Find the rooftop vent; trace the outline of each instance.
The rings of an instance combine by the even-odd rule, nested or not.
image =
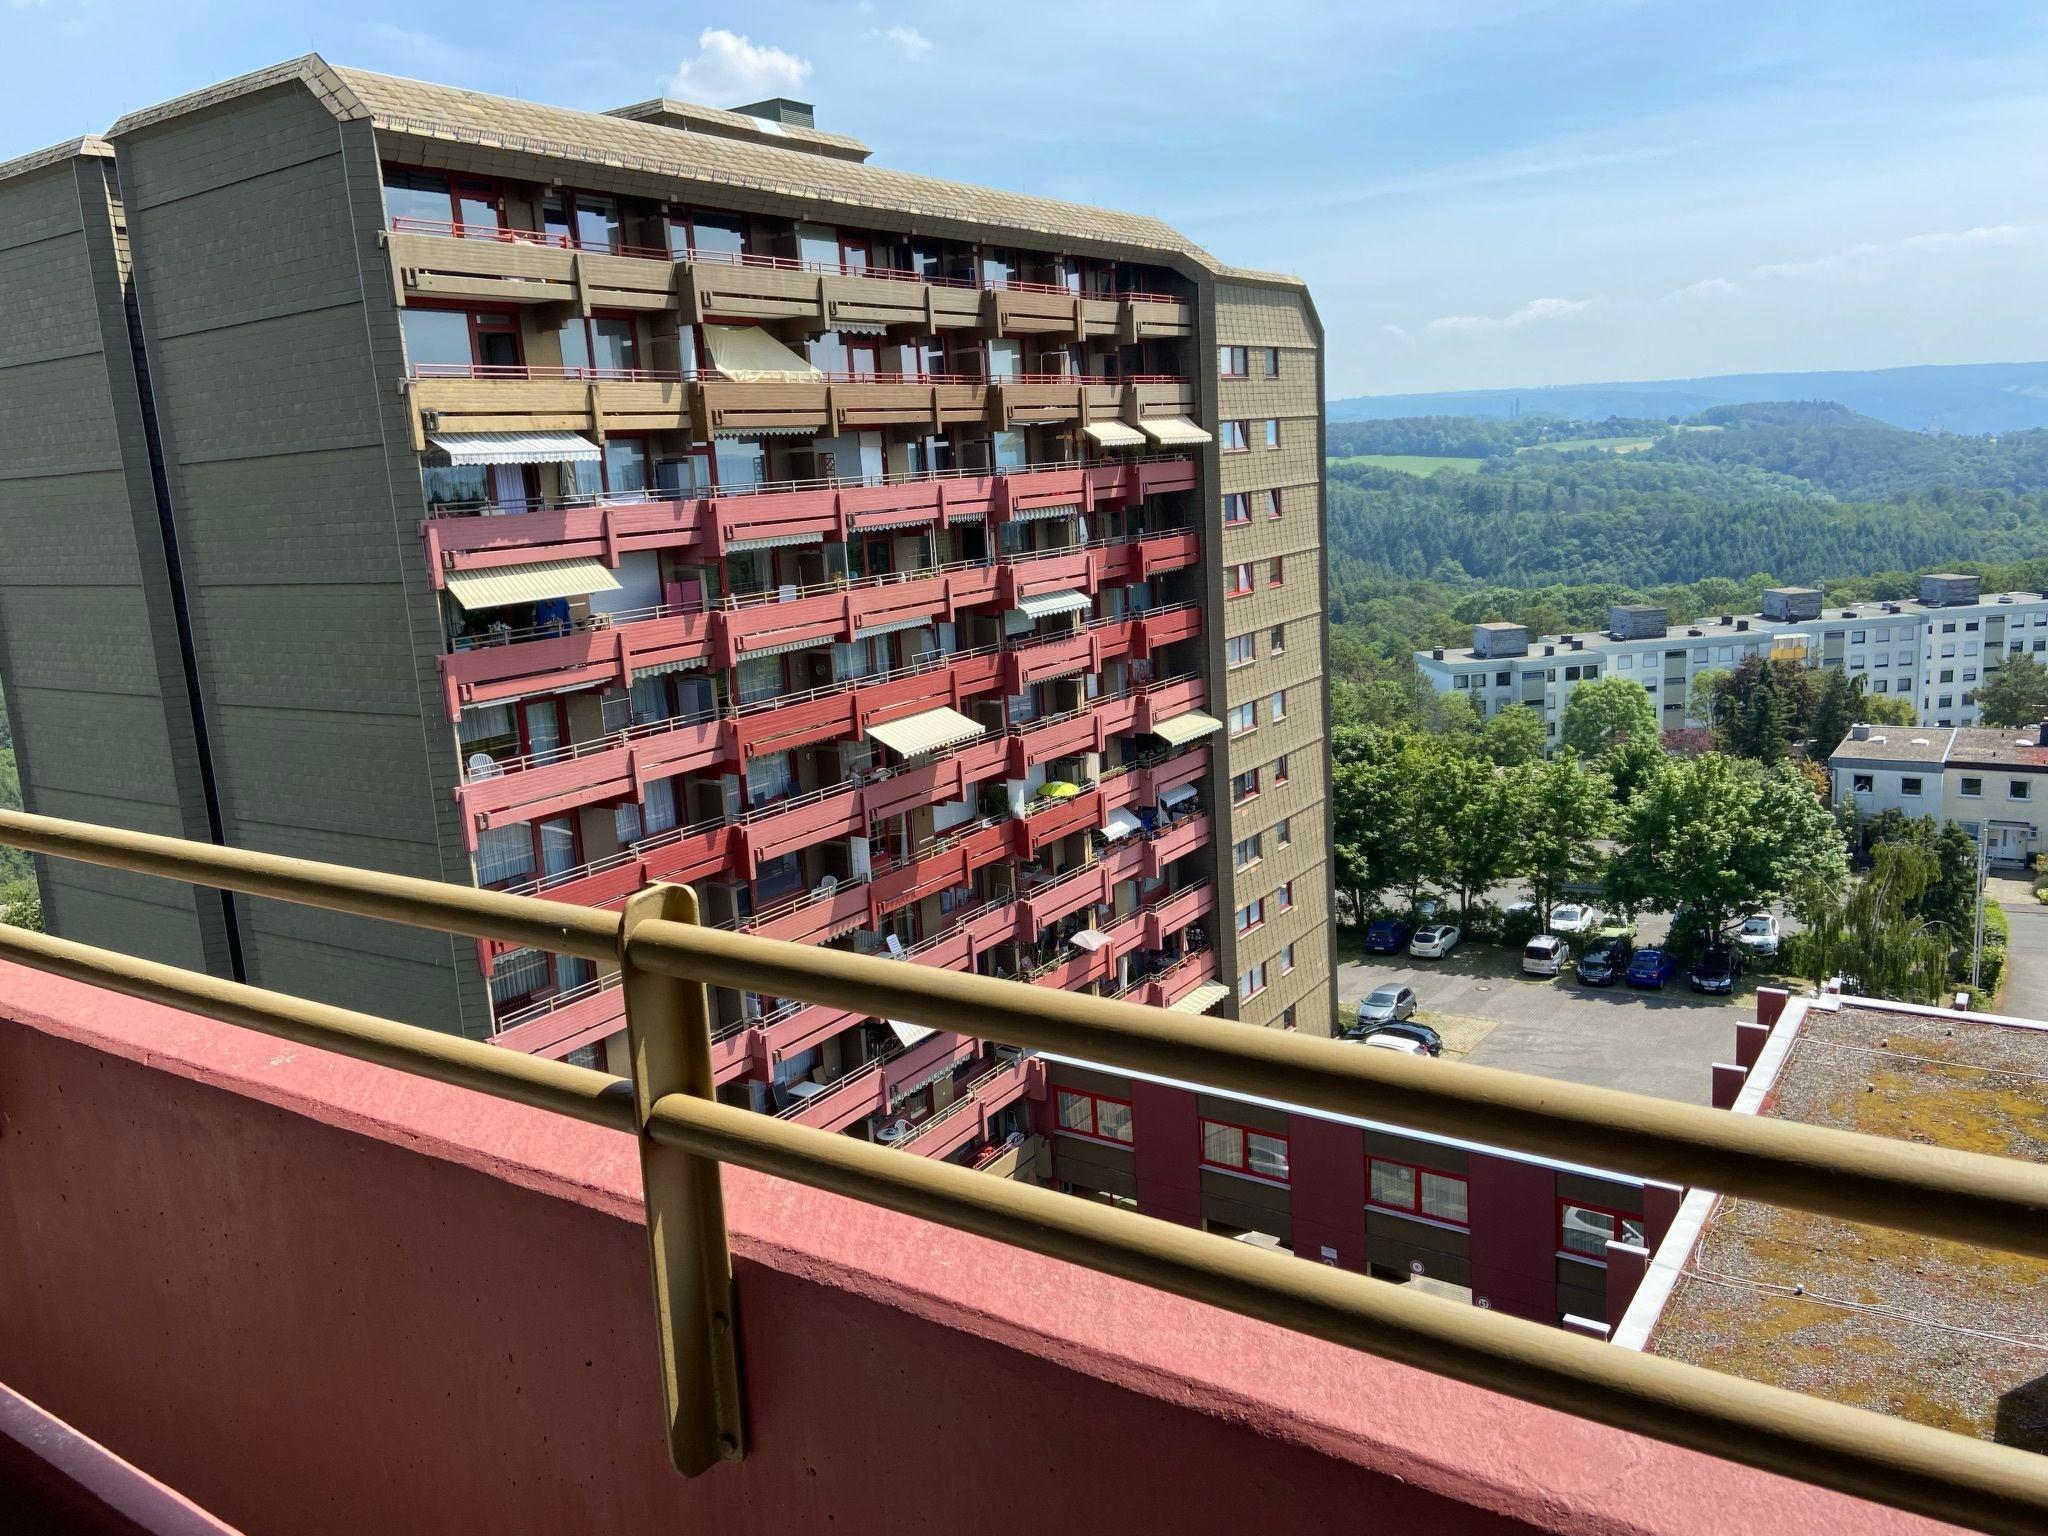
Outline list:
[[[1910,744],[1916,746],[1926,746],[1931,744],[1929,738],[1916,736],[1910,739]]]
[[[815,112],[813,104],[786,98],[776,97],[730,109],[746,116],[786,126],[815,129]]]
[[[1703,637],[1704,631],[1700,628],[1696,626],[1690,627],[1687,631],[1688,636],[1696,638]]]
[[[1434,647],[1431,652],[1432,659],[1440,661],[1445,658],[1445,649],[1442,647]]]
[[[1859,741],[1866,741],[1871,739],[1871,731],[1868,724],[1856,724],[1851,727],[1850,735],[1852,740]]]
[[[1736,621],[1734,627],[1739,632],[1745,632],[1749,630],[1750,626],[1750,621],[1745,618]]]
[[[1735,619],[1734,614],[1725,614],[1720,617],[1719,623],[1723,625],[1729,625],[1733,623]]]

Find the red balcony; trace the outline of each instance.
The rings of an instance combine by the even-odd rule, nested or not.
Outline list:
[[[1158,879],[1174,861],[1207,845],[1213,836],[1210,816],[1198,814],[1153,836],[1142,844],[1142,873],[1145,879]]]
[[[946,1158],[963,1147],[988,1138],[991,1119],[1003,1109],[1028,1094],[1044,1096],[1044,1065],[1029,1058],[1003,1062],[966,1084],[952,1103],[915,1127],[910,1135],[895,1143],[898,1148],[927,1158]]]
[[[578,686],[595,688],[627,686],[633,668],[674,662],[709,663],[714,651],[717,616],[709,612],[665,608],[616,616],[604,623],[591,623],[566,633],[514,632],[497,641],[473,645],[438,658],[449,720],[455,720],[465,706],[551,689]]]
[[[616,973],[538,1007],[507,1016],[492,1039],[493,1044],[524,1054],[559,1060],[585,1045],[601,1041],[624,1028],[624,1000]]]
[[[860,1068],[812,1097],[797,1100],[781,1117],[822,1130],[839,1131],[866,1117],[892,1110],[901,1098],[980,1053],[981,1045],[977,1039],[938,1032],[896,1055]]]
[[[1163,948],[1167,939],[1215,908],[1215,886],[1205,881],[1150,904],[1142,913],[1142,946],[1152,949]]]
[[[641,799],[649,782],[687,772],[704,772],[733,759],[733,722],[712,718],[692,722],[664,723],[531,757],[496,763],[456,789],[466,835],[473,850],[477,831],[514,822],[536,820],[582,805],[620,798]]]

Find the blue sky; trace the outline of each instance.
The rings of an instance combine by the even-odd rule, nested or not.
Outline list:
[[[0,0],[0,44],[16,63],[0,105],[0,158],[108,124],[123,111],[310,49],[344,63],[596,110],[668,91],[724,105],[781,90],[817,101],[820,125],[859,134],[892,166],[1157,213],[1233,263],[1297,271],[1311,282],[1330,335],[1331,395],[1763,371],[2048,358],[2048,9],[2036,4],[1785,4],[1391,0],[1340,6],[1039,0],[1018,8],[944,3],[533,4],[526,0],[290,8],[230,0]],[[1006,36],[1012,24],[1048,41],[1029,54]]]

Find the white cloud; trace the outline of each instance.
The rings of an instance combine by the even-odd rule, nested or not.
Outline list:
[[[1711,277],[1675,289],[1663,296],[1663,302],[1683,302],[1722,298],[1737,293],[1737,286],[1727,278]]]
[[[881,39],[892,43],[906,60],[916,61],[927,57],[934,51],[935,45],[915,28],[905,25],[893,25],[888,28],[869,32],[870,39]]]
[[[1956,231],[1939,231],[1909,236],[1891,242],[1861,243],[1810,260],[1762,264],[1755,269],[1756,276],[1768,278],[1807,278],[1859,272],[1888,264],[1902,255],[1943,256],[1969,255],[1990,250],[2031,248],[2043,244],[2044,226],[2003,224]]]
[[[674,95],[711,106],[728,107],[758,99],[800,92],[813,67],[806,59],[772,46],[756,45],[748,38],[723,28],[706,28],[697,40],[701,51],[696,58],[683,61],[670,83]]]
[[[1528,325],[1568,318],[1589,309],[1592,301],[1537,297],[1504,317],[1453,315],[1434,319],[1422,328],[1425,333],[1465,333],[1520,329]]]

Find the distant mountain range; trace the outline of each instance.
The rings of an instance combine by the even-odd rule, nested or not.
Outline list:
[[[1439,416],[1499,418],[1517,415],[1600,421],[1613,417],[1686,419],[1715,407],[1758,401],[1826,400],[1898,428],[1976,435],[2048,427],[2048,362],[1905,367],[1881,370],[1743,374],[1691,379],[1363,397],[1329,401],[1328,416],[1332,422]]]

